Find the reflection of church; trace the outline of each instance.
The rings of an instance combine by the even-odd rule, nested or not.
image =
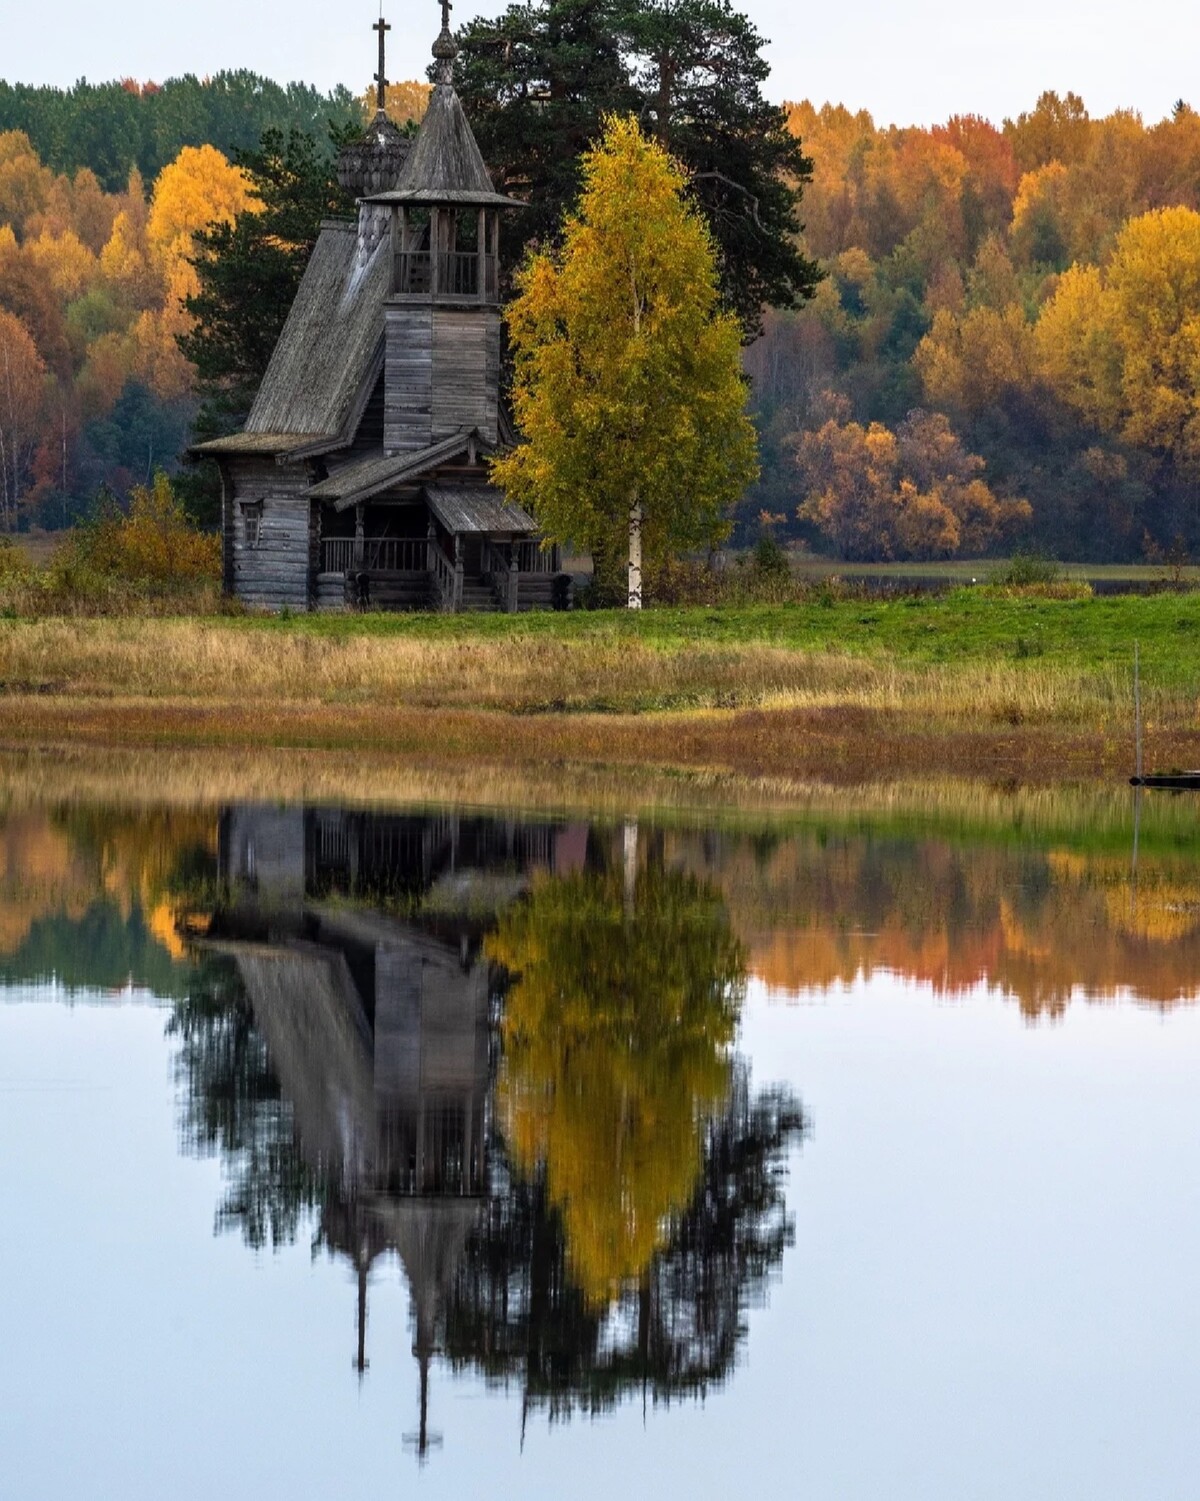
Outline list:
[[[583,857],[585,831],[452,817],[394,816],[314,809],[242,807],[223,815],[219,871],[230,898],[210,925],[210,944],[233,958],[285,1099],[291,1104],[299,1153],[324,1190],[320,1240],[354,1264],[359,1282],[357,1368],[366,1369],[366,1282],[373,1263],[393,1252],[399,1257],[410,1286],[421,1380],[420,1454],[426,1452],[428,1370],[441,1308],[483,1201],[491,1067],[490,984],[481,948],[482,915],[517,896],[533,866],[568,866]],[[415,921],[344,901],[355,896],[399,907],[419,901],[430,917]]]
[[[530,1410],[602,1412],[632,1392],[656,1403],[704,1394],[732,1373],[746,1330],[746,1308],[762,1297],[793,1234],[783,1199],[782,1164],[804,1121],[786,1091],[751,1092],[745,1062],[734,1061],[723,1111],[705,1130],[690,1201],[673,1206],[669,1236],[616,1296],[598,1300],[584,1290],[572,1261],[570,1225],[550,1182],[550,1158],[520,1163],[493,1112],[510,978],[490,965],[484,938],[521,913],[512,904],[577,902],[598,921],[615,910],[616,923],[588,953],[582,996],[602,1000],[626,972],[621,921],[643,922],[647,914],[630,909],[630,843],[621,830],[510,819],[260,806],[227,809],[219,820],[219,905],[206,916],[207,943],[217,956],[181,1027],[196,1139],[230,1154],[234,1186],[217,1223],[239,1221],[252,1245],[266,1232],[293,1237],[304,1209],[317,1212],[317,1243],[352,1266],[358,1283],[358,1369],[365,1371],[368,1278],[395,1255],[407,1278],[421,1388],[417,1454],[427,1453],[430,1358],[522,1392],[522,1428]],[[585,1098],[587,1158],[601,1181],[585,1185],[613,1213],[634,1213],[619,1142],[604,1138],[615,1122]],[[724,931],[723,907],[686,887],[693,901],[666,900],[662,944],[706,944],[707,922]],[[580,952],[563,949],[553,924],[543,931],[550,986],[570,982]],[[544,1039],[551,1051],[572,1046],[569,1031]],[[708,996],[714,978],[700,972],[695,983]]]

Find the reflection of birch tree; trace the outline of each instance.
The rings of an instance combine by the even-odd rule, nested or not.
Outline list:
[[[537,878],[529,899],[505,914],[487,949],[513,978],[503,1021],[505,1057],[497,1092],[497,1113],[518,1169],[531,1174],[543,1166],[549,1198],[562,1215],[570,1271],[587,1299],[600,1305],[640,1278],[669,1235],[671,1218],[687,1206],[702,1168],[705,1134],[726,1103],[730,1088],[730,1048],[740,1006],[744,971],[743,956],[718,893],[695,878],[651,866],[638,872],[629,904],[622,870]]]
[[[544,1170],[531,1177],[506,1172],[500,1143],[493,1154],[493,1186],[478,1231],[469,1241],[448,1302],[443,1343],[454,1365],[479,1368],[490,1381],[519,1383],[529,1406],[545,1406],[553,1416],[603,1411],[633,1391],[663,1403],[708,1391],[732,1375],[747,1328],[746,1311],[762,1302],[795,1232],[784,1199],[786,1159],[805,1127],[798,1103],[785,1089],[752,1092],[746,1063],[735,1059],[726,1109],[704,1132],[701,1170],[688,1202],[670,1217],[666,1242],[640,1278],[606,1307],[592,1304],[575,1282],[563,1216],[551,1202]]]

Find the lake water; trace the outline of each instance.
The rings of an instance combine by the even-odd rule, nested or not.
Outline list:
[[[1194,804],[1164,799],[1135,811],[1124,799],[1011,803],[999,792],[984,811],[951,800],[914,812],[879,796],[782,818],[620,820],[300,806],[148,807],[11,799],[0,819],[0,1492],[15,1499],[441,1496],[928,1498],[1181,1498],[1200,1494],[1200,1006],[1200,888]]]

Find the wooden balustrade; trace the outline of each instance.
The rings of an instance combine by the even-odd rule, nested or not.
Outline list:
[[[427,572],[429,568],[427,539],[402,538],[365,538],[360,542],[352,537],[323,539],[321,545],[321,572],[342,573],[361,570],[384,572]]]
[[[435,295],[451,297],[483,298],[494,301],[498,293],[498,272],[496,255],[486,252],[481,256],[476,250],[447,252],[437,255],[435,266],[433,256],[429,250],[396,252],[393,258],[393,293],[405,295]],[[481,293],[480,281],[481,273],[483,284]]]

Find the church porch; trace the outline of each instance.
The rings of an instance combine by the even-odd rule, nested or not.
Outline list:
[[[363,503],[341,511],[331,506],[322,507],[315,594],[318,611],[357,609],[507,612],[566,607],[570,580],[561,573],[558,547],[542,548],[535,537],[487,526],[488,520],[513,520],[512,516],[492,517],[478,487],[453,487],[460,493],[426,498],[421,494]]]

